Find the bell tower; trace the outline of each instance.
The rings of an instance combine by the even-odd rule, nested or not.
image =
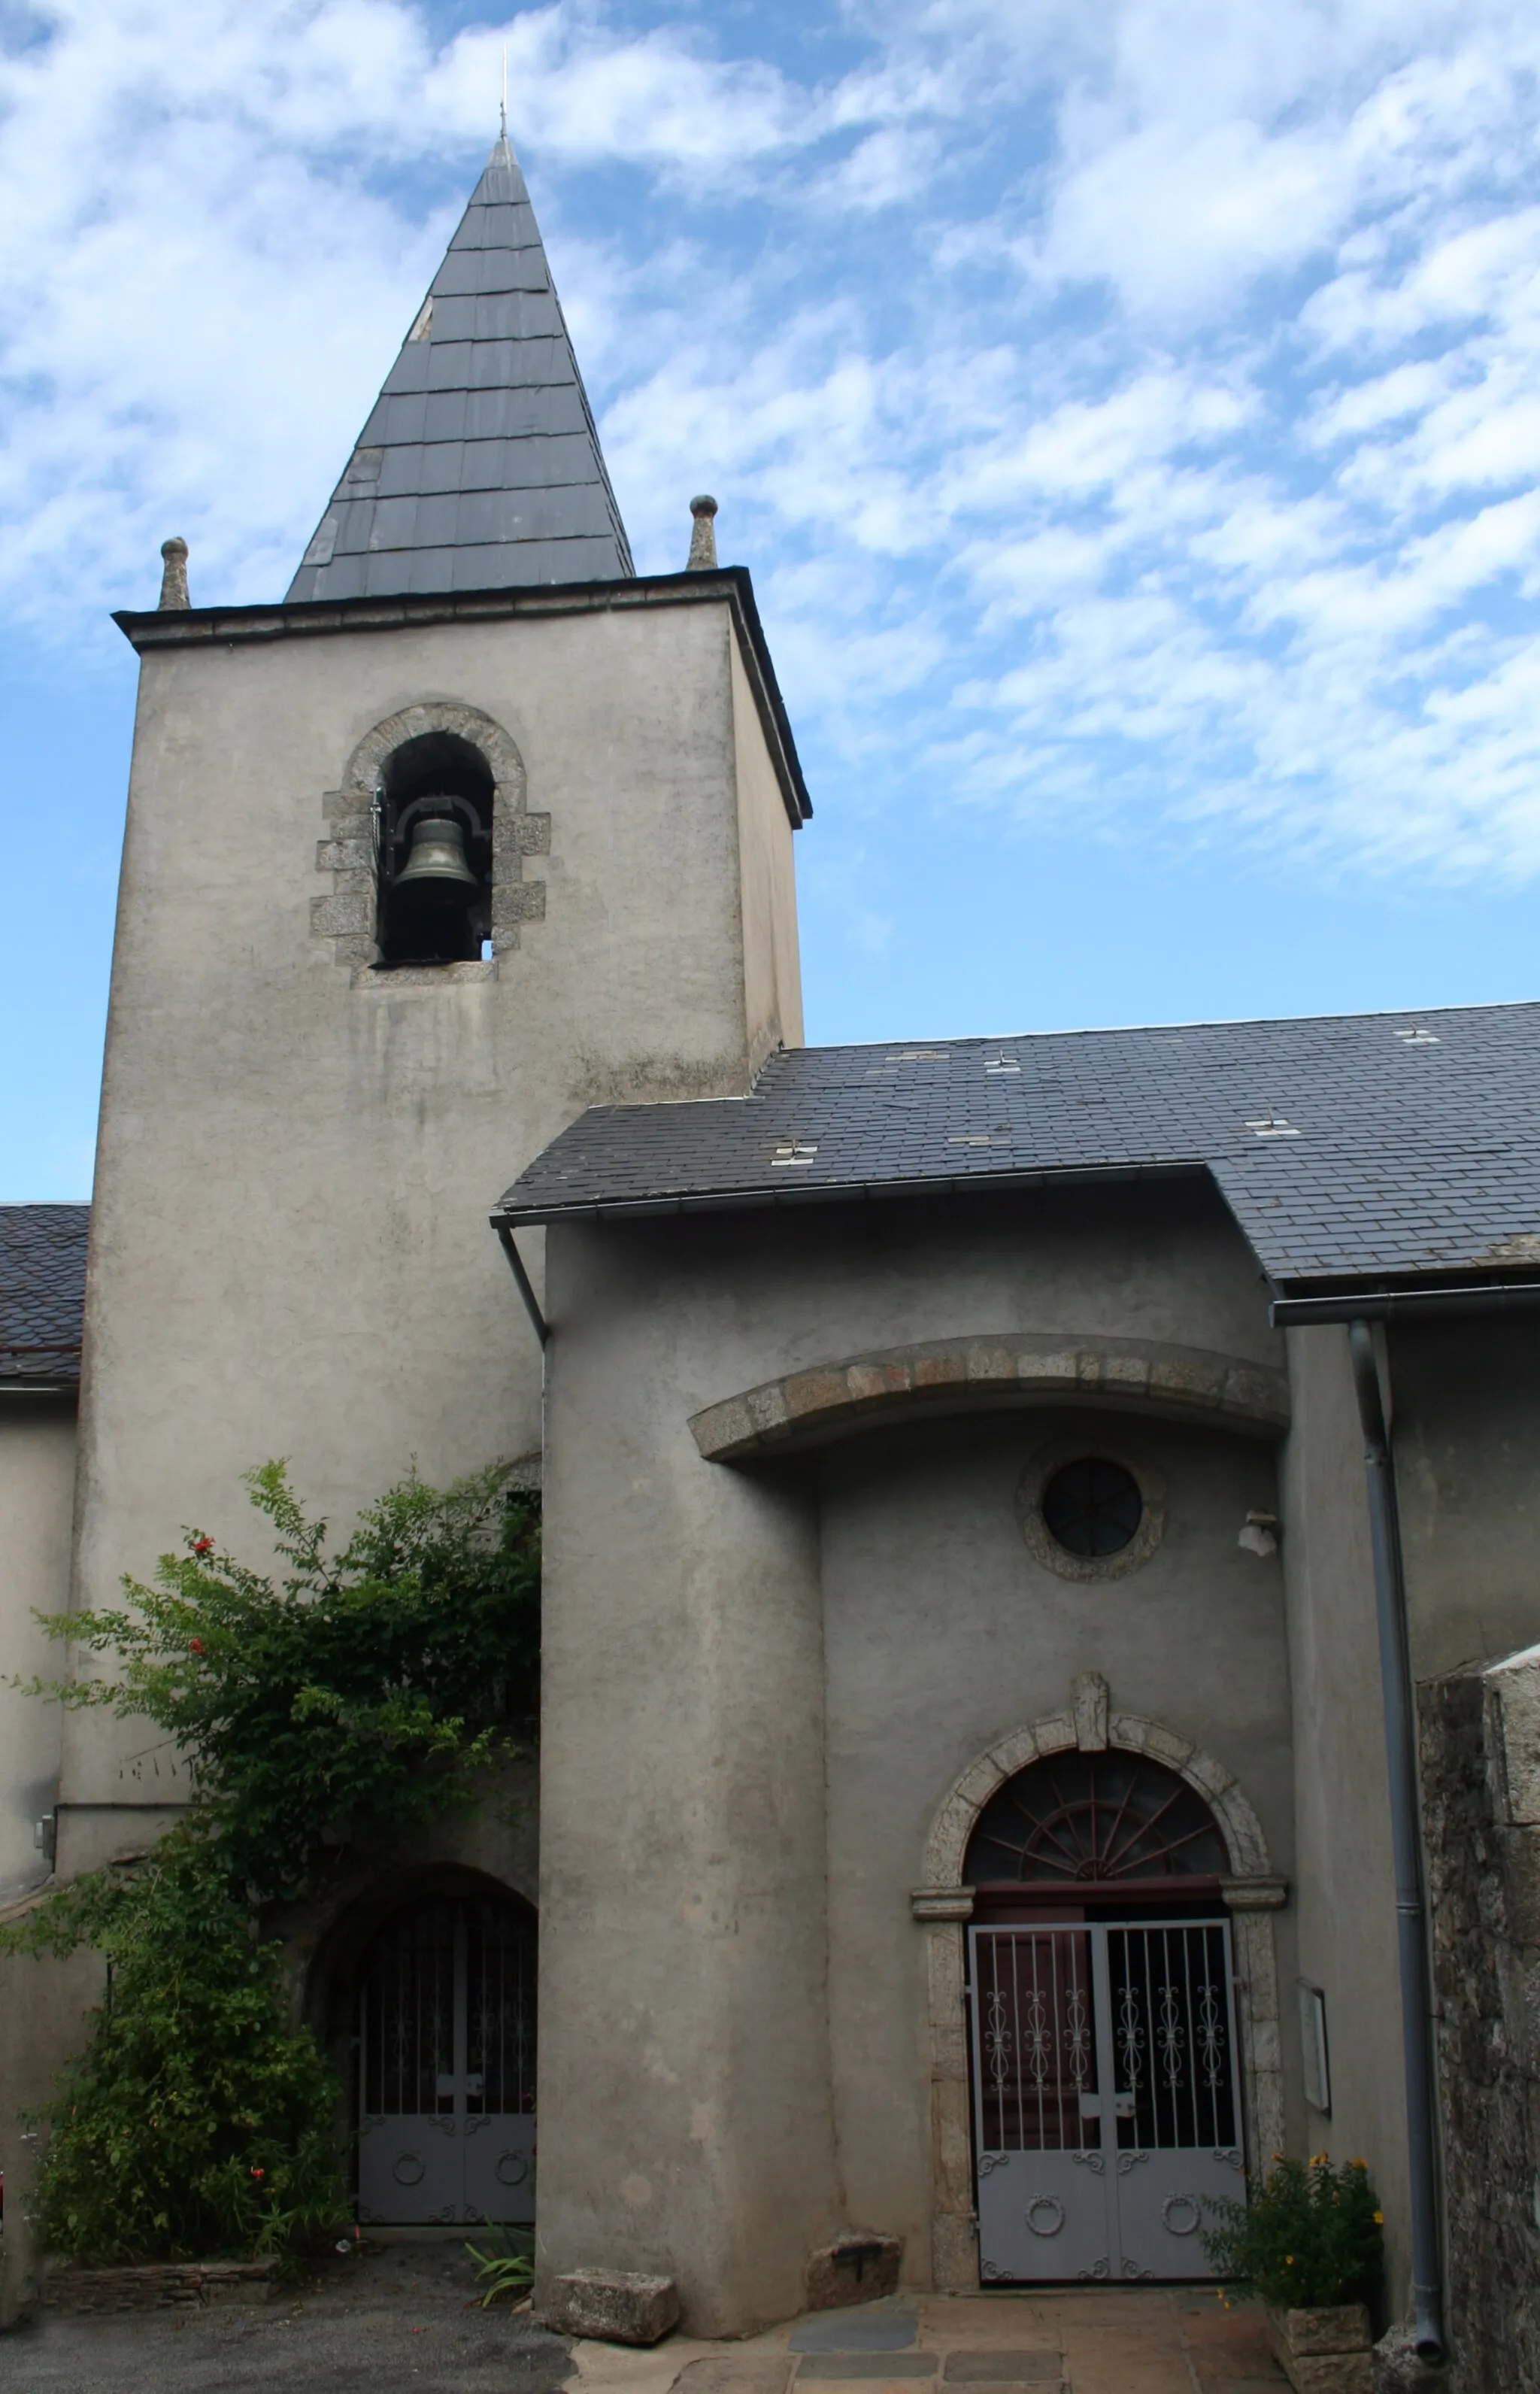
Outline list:
[[[170,556],[161,608],[117,618],[141,665],[114,955],[87,1299],[75,1601],[103,1605],[194,1521],[241,1547],[252,1541],[240,1473],[284,1454],[299,1490],[338,1526],[414,1462],[434,1481],[540,1445],[541,1375],[487,1217],[501,1189],[586,1104],[744,1092],[768,1052],[802,1038],[791,838],[810,809],[746,572],[717,567],[705,543],[684,572],[638,577],[520,166],[500,139],[282,604],[191,606],[183,554]],[[144,1842],[182,1790],[178,1759],[91,1712],[69,1717],[59,1867],[63,1875]]]

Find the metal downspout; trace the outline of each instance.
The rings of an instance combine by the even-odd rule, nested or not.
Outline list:
[[[1351,1360],[1363,1437],[1375,1592],[1395,1874],[1410,2183],[1415,2345],[1419,2358],[1435,2363],[1444,2357],[1439,2222],[1435,2171],[1436,2145],[1432,2004],[1419,1823],[1419,1794],[1403,1570],[1393,1470],[1373,1339],[1366,1321],[1355,1320],[1349,1325]]]

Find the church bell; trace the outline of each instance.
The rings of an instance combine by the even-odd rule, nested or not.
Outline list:
[[[467,864],[464,830],[456,820],[425,815],[414,824],[409,860],[398,877],[397,888],[417,883],[455,883],[476,887],[476,878]]]

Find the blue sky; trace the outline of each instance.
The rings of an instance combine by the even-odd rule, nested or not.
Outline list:
[[[1540,787],[1540,21],[1533,7],[1374,0],[565,0],[501,16],[395,0],[0,0],[0,617],[1,1198],[87,1193],[133,700],[133,660],[108,611],[154,602],[163,537],[187,536],[195,603],[280,595],[420,298],[494,135],[505,41],[511,118],[641,571],[683,564],[691,492],[716,492],[722,555],[751,567],[818,811],[798,844],[809,1036],[817,1041],[1509,999],[1534,995]]]

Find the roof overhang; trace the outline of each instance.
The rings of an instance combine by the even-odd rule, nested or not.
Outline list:
[[[509,586],[480,591],[314,600],[239,607],[115,612],[112,619],[140,655],[165,650],[414,629],[442,624],[622,612],[626,610],[726,603],[732,617],[757,713],[793,828],[812,816],[811,805],[746,567],[727,567],[600,582]]]
[[[492,1226],[498,1230],[561,1224],[592,1224],[770,1210],[801,1210],[809,1206],[1006,1194],[1082,1186],[1138,1184],[1213,1177],[1207,1164],[1202,1160],[1008,1171],[698,1190],[563,1204],[548,1201],[523,1206],[507,1203],[512,1190],[491,1214]]]

